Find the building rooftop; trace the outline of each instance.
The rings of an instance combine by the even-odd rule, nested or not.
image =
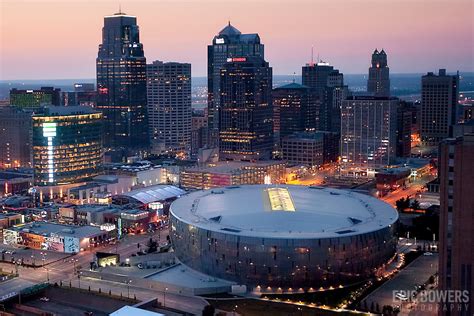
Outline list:
[[[293,82],[293,83],[283,85],[276,88],[273,90],[286,89],[300,89],[304,90],[308,89],[308,87],[304,85]]]
[[[144,204],[148,204],[154,202],[163,201],[171,198],[175,198],[180,196],[186,194],[186,191],[174,186],[170,185],[155,185],[130,191],[122,194],[122,196],[126,196],[134,199]]]
[[[166,316],[163,314],[154,312],[146,310],[131,306],[123,306],[123,307],[116,311],[110,314],[110,316]]]
[[[44,107],[44,113],[38,113],[33,115],[33,117],[57,116],[78,115],[90,114],[94,114],[101,113],[97,111],[90,107],[84,106],[46,106],[48,107]]]
[[[194,192],[180,198],[173,202],[170,211],[173,216],[184,222],[204,229],[242,236],[289,239],[294,238],[319,238],[342,237],[377,231],[396,222],[399,218],[396,210],[388,204],[370,196],[357,193],[351,191],[319,187],[263,185],[243,185],[210,190],[203,190]]]
[[[13,230],[26,232],[33,233],[38,235],[47,236],[54,234],[61,236],[67,236],[79,238],[79,239],[88,237],[92,237],[101,234],[102,232],[99,227],[91,226],[78,226],[58,224],[46,222],[34,222],[26,224],[20,226],[16,226],[12,228],[9,228],[9,230]]]

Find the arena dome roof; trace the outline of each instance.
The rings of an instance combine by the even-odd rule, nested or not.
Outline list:
[[[171,206],[171,213],[179,220],[200,228],[235,235],[268,238],[326,238],[351,236],[376,231],[393,224],[398,220],[398,212],[388,204],[370,196],[346,190],[318,187],[310,187],[290,185],[243,185],[209,190],[197,191],[186,195],[173,202]]]

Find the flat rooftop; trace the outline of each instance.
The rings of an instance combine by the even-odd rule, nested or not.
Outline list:
[[[173,202],[170,210],[173,216],[186,223],[205,229],[230,234],[242,236],[289,239],[294,238],[323,238],[351,236],[376,231],[395,223],[398,219],[398,213],[392,206],[373,197],[346,190],[318,187],[310,187],[291,185],[245,185],[197,191],[184,196]]]
[[[62,236],[67,236],[79,238],[79,239],[88,237],[92,237],[103,233],[99,227],[91,226],[81,226],[65,225],[46,222],[34,222],[26,224],[9,228],[9,230],[13,230],[27,232],[39,235],[48,236],[53,233]]]

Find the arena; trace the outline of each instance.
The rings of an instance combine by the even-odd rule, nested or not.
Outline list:
[[[197,191],[184,196],[173,202],[170,209],[171,229],[171,238],[177,258],[184,264],[194,269],[214,277],[233,281],[251,288],[273,287],[291,289],[306,289],[352,284],[374,275],[396,252],[397,239],[394,235],[398,214],[390,205],[369,196],[349,191],[318,187],[262,185],[243,185],[218,189]]]

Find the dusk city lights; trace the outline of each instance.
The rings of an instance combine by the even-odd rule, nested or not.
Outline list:
[[[151,316],[155,315],[250,316],[336,316],[345,315],[428,316],[474,316],[474,1],[468,0],[0,0],[0,316],[65,315]]]

